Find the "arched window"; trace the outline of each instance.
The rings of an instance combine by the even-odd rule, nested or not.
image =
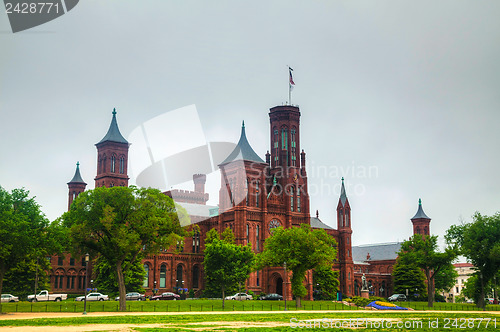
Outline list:
[[[143,281],[143,287],[149,287],[149,266],[148,264],[144,264],[145,275]]]
[[[256,273],[256,286],[260,286],[259,270],[257,270]]]
[[[105,173],[106,171],[106,166],[107,158],[105,154],[103,155],[102,164],[102,172]]]
[[[115,172],[116,156],[114,155],[113,155],[111,157],[111,172],[115,173],[113,172]]]
[[[287,128],[282,128],[282,150],[288,150],[288,141],[287,136],[288,138],[288,133]]]
[[[249,185],[249,179],[247,178],[245,182],[245,186],[246,198],[246,206],[250,205],[249,204],[249,198],[250,194]]]
[[[246,224],[246,241],[248,245],[250,243],[249,239],[250,237],[250,228],[249,224]]]
[[[73,201],[76,197],[76,193],[74,190],[72,197]]]
[[[183,287],[183,267],[180,263],[177,267],[176,272],[177,279],[176,280],[176,287],[180,288]]]
[[[199,253],[200,247],[200,233],[198,229],[195,229],[193,235],[193,243],[192,252],[195,253]]]
[[[295,129],[291,129],[291,158],[292,166],[296,166],[296,131]]]
[[[256,182],[255,196],[257,197],[255,197],[256,203],[256,207],[259,207],[260,195],[260,190],[259,185],[260,187],[260,182],[258,179]]]
[[[255,233],[256,239],[256,250],[257,252],[260,251],[260,229],[259,225],[256,225],[256,235]]]
[[[343,212],[341,208],[339,211],[339,217],[340,227],[343,227]]]
[[[350,227],[349,212],[350,211],[346,209],[345,213],[346,227]]]
[[[279,138],[278,136],[279,134],[277,129],[274,129],[274,145],[275,155],[274,159],[275,165],[276,165],[279,159]]]
[[[124,174],[125,168],[125,158],[124,156],[120,156],[119,163],[119,172],[120,174]]]
[[[167,269],[165,264],[162,264],[160,268],[160,288],[166,288],[166,275]]]
[[[199,288],[199,266],[197,265],[196,264],[193,268],[192,284],[192,288]]]
[[[300,194],[302,187],[297,187],[297,212],[301,212],[301,196],[300,198],[301,192]]]
[[[294,188],[292,185],[290,188],[290,209],[293,213],[294,209]]]

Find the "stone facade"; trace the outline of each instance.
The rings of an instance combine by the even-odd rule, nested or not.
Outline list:
[[[306,166],[306,153],[300,149],[300,110],[297,106],[284,105],[271,108],[269,113],[270,123],[270,148],[263,161],[254,151],[248,142],[243,123],[240,139],[234,150],[219,166],[221,177],[218,206],[205,205],[209,198],[205,190],[206,175],[193,174],[194,191],[170,190],[164,193],[186,208],[191,217],[191,227],[197,225],[198,231],[186,239],[182,252],[176,253],[166,251],[153,256],[146,257],[143,262],[146,272],[144,286],[148,294],[185,288],[192,289],[199,294],[204,288],[203,256],[205,235],[212,227],[221,232],[228,227],[234,232],[237,244],[250,244],[255,253],[261,252],[265,240],[272,234],[273,228],[280,226],[291,227],[309,224],[314,228],[321,228],[337,240],[338,254],[333,268],[340,272],[340,292],[345,296],[359,295],[361,275],[365,272],[371,295],[386,296],[391,293],[391,274],[395,259],[395,247],[385,249],[393,250],[391,255],[378,255],[382,251],[373,249],[372,259],[369,254],[359,259],[360,249],[351,246],[352,229],[351,209],[342,178],[341,194],[336,208],[337,220],[337,230],[322,223],[317,212],[316,217],[311,217],[310,210]],[[97,144],[97,173],[94,186],[128,186],[128,144],[119,131],[114,110],[111,125],[105,137]],[[85,271],[85,266],[68,255],[64,258],[52,257],[51,283],[54,290],[80,294],[84,288],[82,276]],[[284,267],[272,267],[251,273],[245,288],[256,293],[283,293],[285,286],[288,299],[291,299],[290,273],[286,277]],[[85,189],[86,183],[80,178],[78,165],[75,176],[68,184],[69,192],[68,206]],[[312,299],[313,290],[312,271],[308,271],[305,283],[309,293],[306,299]]]

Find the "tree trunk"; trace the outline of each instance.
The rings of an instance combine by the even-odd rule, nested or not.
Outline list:
[[[482,275],[480,275],[481,280],[480,297],[478,300],[477,306],[482,309],[485,310],[485,300],[484,302],[485,296],[484,283]]]
[[[223,285],[222,287],[222,308],[224,311],[225,301],[225,290]]]
[[[299,308],[301,307],[301,297],[298,297],[297,295],[296,300],[296,307]]]
[[[428,299],[428,307],[433,307],[433,301],[434,297],[433,290],[433,280],[431,277],[430,272],[431,274],[430,270],[425,270],[425,273],[427,281]]]
[[[119,290],[119,298],[120,296],[119,303],[119,310],[122,311],[126,311],[126,291],[125,284],[122,267],[122,261],[118,261],[116,264],[117,275]]]

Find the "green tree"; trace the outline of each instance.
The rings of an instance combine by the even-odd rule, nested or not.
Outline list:
[[[292,287],[292,292],[296,299],[296,303],[297,307],[301,307],[301,298],[307,295],[307,290],[303,284],[307,271],[318,267],[322,265],[332,265],[337,254],[336,245],[336,241],[322,229],[318,229],[312,230],[308,224],[303,224],[299,227],[284,228],[280,227],[276,228],[271,236],[265,240],[263,252],[258,255],[258,262],[257,267],[259,270],[266,266],[282,266],[286,262],[287,267],[292,273],[291,285]]]
[[[30,256],[21,261],[20,261],[6,272],[3,283],[3,293],[9,293],[14,294],[20,298],[20,300],[25,299],[29,295],[35,292],[34,287],[37,282],[37,290],[50,289],[49,278],[47,273],[50,269],[50,264],[48,260],[44,258],[38,260],[32,256]]]
[[[57,247],[57,243],[51,243],[52,231],[49,223],[40,209],[34,198],[29,198],[29,192],[23,189],[14,189],[9,193],[0,186],[0,294],[3,290],[4,276],[8,276],[7,287],[14,290],[14,277],[19,274],[20,270],[23,266],[28,267],[27,271],[36,270],[35,262],[46,257],[48,252],[52,253]],[[24,280],[32,284],[17,285],[16,289],[21,289],[23,294],[31,292],[34,286],[33,279],[28,278]],[[0,302],[0,313],[2,308]]]
[[[109,188],[101,187],[81,193],[73,202],[70,211],[62,215],[61,222],[70,230],[73,252],[81,255],[89,252],[92,257],[99,257],[115,268],[120,298],[119,306],[121,311],[126,311],[125,293],[126,294],[124,271],[133,266],[141,259],[142,255],[155,254],[164,248],[168,248],[182,241],[181,235],[185,233],[181,227],[176,207],[173,200],[156,189],[147,188],[138,188],[133,187],[115,187]]]
[[[458,273],[452,263],[447,265],[443,266],[436,275],[434,280],[435,284],[435,288],[436,292],[448,292],[456,283],[458,277]]]
[[[420,298],[424,298],[427,296],[427,292],[425,282],[425,274],[421,269],[411,262],[406,262],[404,259],[398,258],[393,270],[392,274],[394,282],[394,292],[398,294],[406,294],[408,289],[408,296],[413,299]]]
[[[428,307],[432,307],[434,302],[435,292],[434,284],[436,275],[444,268],[457,258],[457,251],[455,246],[450,246],[446,248],[444,252],[439,252],[437,244],[437,236],[423,236],[419,234],[415,234],[411,239],[403,242],[398,256],[405,262],[414,262],[415,266],[423,270],[426,278],[427,284]]]
[[[210,241],[205,243],[204,260],[204,269],[206,280],[206,292],[209,294],[216,291],[220,291],[222,295],[222,306],[224,309],[225,303],[225,295],[228,290],[233,290],[240,284],[245,282],[251,272],[255,257],[253,252],[250,246],[234,245],[234,236],[230,228],[226,228],[223,239],[220,239],[215,228],[208,232]]]
[[[321,265],[313,270],[313,283],[315,287],[316,294],[315,299],[320,300],[332,300],[336,299],[336,294],[338,290],[339,282],[339,271],[332,270],[332,266],[325,265]]]
[[[111,266],[105,259],[98,257],[95,261],[93,268],[95,275],[93,285],[104,293],[108,293],[114,296],[119,294],[119,287],[115,272],[116,268],[115,266]],[[125,260],[123,269],[124,279],[127,292],[137,292],[144,293],[143,283],[144,281],[145,271],[140,258],[138,258],[133,264]]]
[[[486,304],[484,300],[486,293],[485,289],[489,282],[493,280],[500,268],[500,213],[490,216],[486,216],[476,212],[471,223],[463,223],[460,225],[452,225],[448,230],[446,236],[447,242],[458,246],[461,255],[465,256],[475,267],[477,271],[480,293],[477,297],[477,306],[484,309]]]

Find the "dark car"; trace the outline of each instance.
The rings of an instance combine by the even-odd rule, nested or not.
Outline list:
[[[262,296],[259,297],[259,300],[275,300],[279,301],[283,300],[283,296],[275,293],[270,293],[272,294],[269,294]]]
[[[394,294],[392,295],[387,299],[392,302],[397,301],[406,301],[406,296],[403,294]]]
[[[126,294],[126,301],[131,301],[135,300],[140,301],[145,301],[146,299],[145,295],[141,294],[137,292],[131,292]],[[119,296],[114,299],[117,301],[121,298]]]
[[[152,300],[179,300],[180,298],[181,297],[177,294],[170,292],[166,292],[159,295],[152,296],[151,299]]]

